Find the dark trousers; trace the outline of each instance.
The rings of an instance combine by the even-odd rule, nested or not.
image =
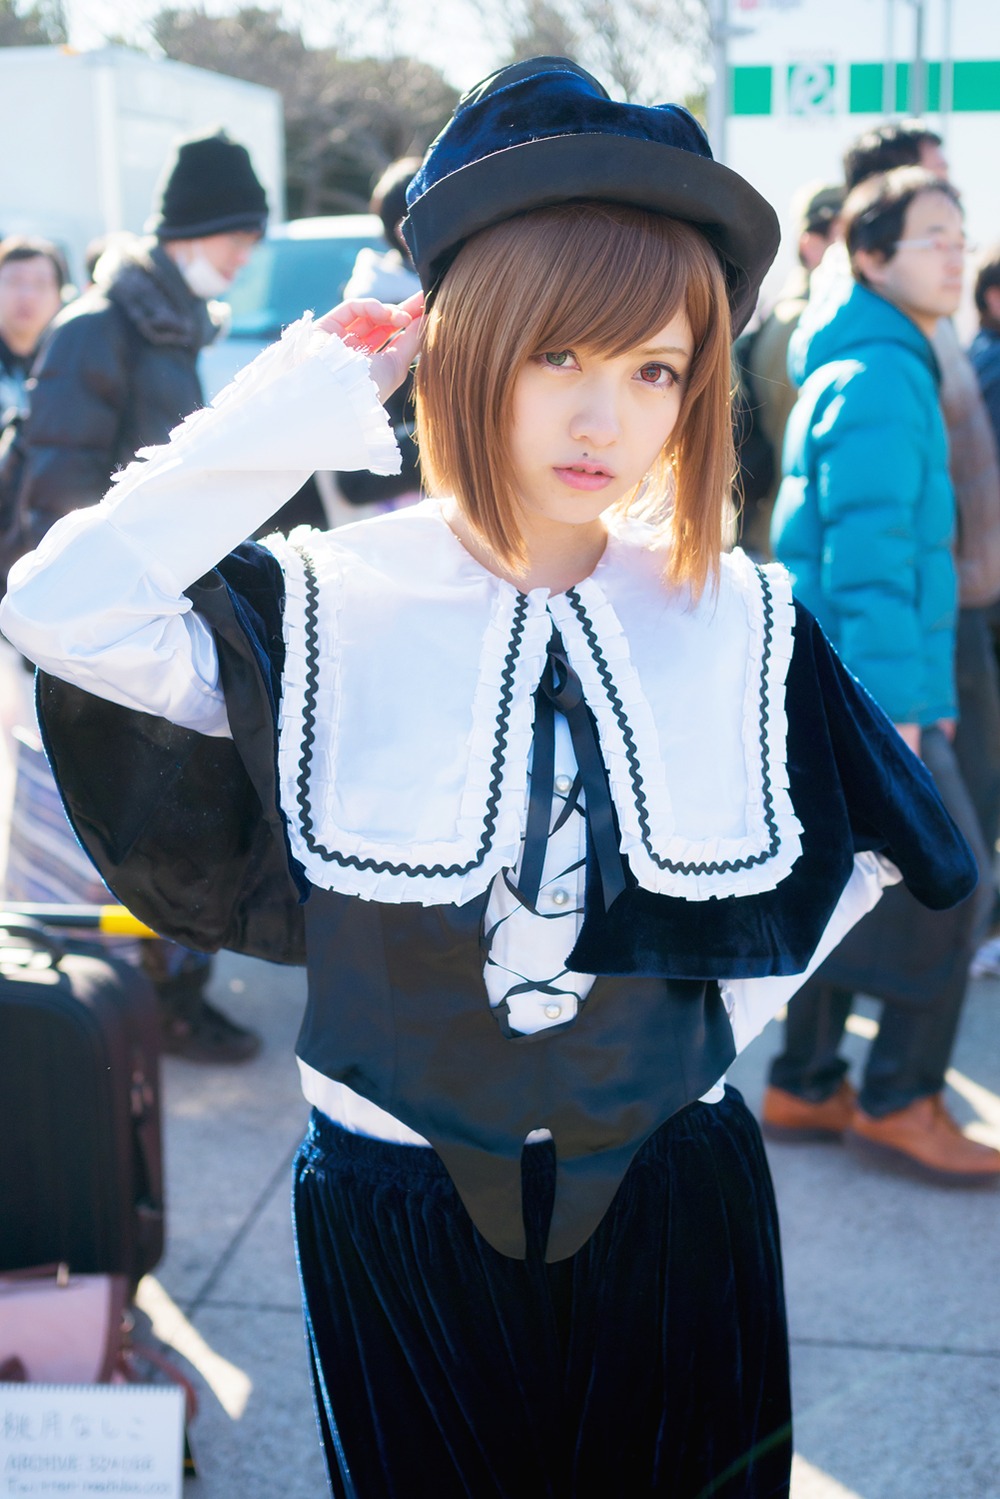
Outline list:
[[[720,1105],[692,1104],[661,1128],[639,1151],[597,1233],[572,1259],[546,1266],[541,1250],[554,1179],[551,1144],[526,1146],[524,1177],[529,1256],[523,1263],[498,1254],[477,1234],[438,1157],[428,1148],[397,1146],[348,1134],[315,1113],[294,1169],[296,1235],[319,1423],[335,1499],[647,1499],[787,1499],[791,1453],[787,1342],[777,1222],[770,1178],[757,1127],[738,1094],[731,1088]]]
[[[954,750],[939,729],[929,729],[922,735],[922,755],[948,810],[970,844],[979,864],[980,885],[969,899],[949,913],[924,910],[901,886],[892,888],[790,1001],[785,1029],[785,1048],[771,1064],[770,1083],[806,1100],[819,1102],[833,1094],[849,1067],[838,1053],[856,990],[884,1000],[879,1032],[869,1051],[858,1096],[862,1109],[878,1118],[943,1089],[967,987],[969,962],[993,907],[990,863],[973,803],[961,777]]]
[[[988,608],[966,608],[959,611],[956,644],[956,680],[960,718],[954,747],[961,774],[974,806],[986,848],[993,854],[1000,829],[1000,678]]]

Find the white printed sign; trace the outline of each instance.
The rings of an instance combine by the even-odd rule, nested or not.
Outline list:
[[[87,1499],[108,1494],[129,1499],[181,1499],[183,1455],[183,1392],[175,1387],[98,1385],[76,1386],[0,1384],[0,1499]]]
[[[836,112],[836,91],[837,77],[835,64],[821,62],[810,62],[791,65],[788,70],[788,83],[787,106],[789,114],[811,116],[832,114]]]

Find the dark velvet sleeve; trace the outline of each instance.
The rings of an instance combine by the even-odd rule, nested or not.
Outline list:
[[[813,617],[800,607],[798,631],[809,630],[817,680],[839,775],[846,793],[855,851],[872,850],[885,854],[898,867],[909,890],[924,906],[937,910],[950,908],[968,896],[977,884],[977,865],[967,842],[947,812],[922,761],[910,751],[895,728],[863,686],[843,665]]]
[[[279,565],[267,550],[247,543],[189,590],[193,603],[214,630],[233,740],[210,737],[107,702],[40,672],[38,679],[38,710],[46,746],[73,828],[107,884],[122,903],[161,934],[198,950],[211,951],[224,947],[280,963],[304,962],[304,933],[300,902],[309,887],[290,854],[276,793],[276,720],[283,655],[281,628],[283,584]]]

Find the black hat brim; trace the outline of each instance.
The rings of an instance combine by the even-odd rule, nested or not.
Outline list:
[[[489,154],[454,171],[429,187],[412,206],[403,228],[424,288],[432,291],[462,244],[473,234],[515,215],[569,201],[611,201],[658,212],[698,226],[720,256],[727,280],[734,332],[738,332],[751,317],[763,278],[781,241],[778,220],[770,204],[739,175],[707,157],[653,141],[605,133],[576,133],[530,140]]]

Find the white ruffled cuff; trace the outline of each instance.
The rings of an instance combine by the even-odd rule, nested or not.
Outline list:
[[[101,506],[102,518],[122,534],[152,563],[160,564],[180,592],[269,520],[315,470],[368,468],[380,473],[397,472],[402,464],[386,412],[379,401],[366,357],[314,326],[307,315],[242,371],[214,402],[183,420],[164,446],[143,450],[117,479]]]
[[[168,445],[141,450],[115,482],[108,500],[116,509],[128,493],[179,462],[218,472],[368,469],[381,474],[399,473],[401,460],[389,420],[371,377],[368,358],[314,325],[308,313],[243,369],[209,406],[193,412],[172,431]]]

